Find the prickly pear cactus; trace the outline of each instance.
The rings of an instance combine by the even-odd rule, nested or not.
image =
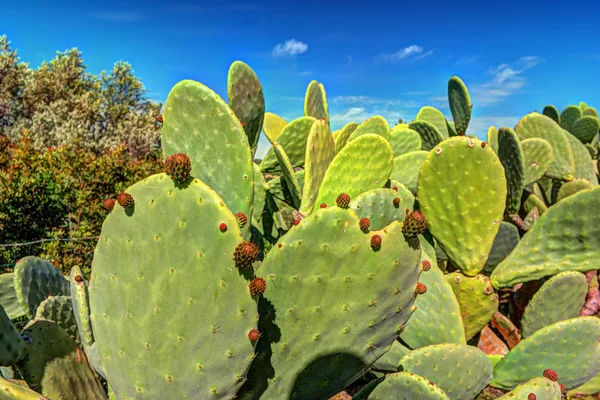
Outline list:
[[[361,218],[368,218],[370,223],[370,230],[381,230],[394,221],[403,221],[405,217],[405,209],[413,210],[415,198],[405,186],[399,185],[393,189],[381,188],[368,191],[363,193],[351,200],[349,207]]]
[[[464,274],[471,276],[476,275],[483,269],[503,216],[507,190],[504,168],[494,151],[477,139],[459,136],[447,139],[430,152],[420,170],[417,195],[421,209],[428,221],[428,228],[442,249]]]
[[[285,151],[281,145],[276,142],[273,147],[281,169],[283,173],[283,177],[291,194],[292,199],[294,208],[298,209],[300,206],[300,202],[302,198],[302,192],[296,176],[295,172],[289,159]]]
[[[399,361],[404,371],[419,375],[431,381],[442,389],[450,399],[463,400],[471,400],[484,389],[492,379],[492,365],[485,353],[474,347],[461,344],[441,344],[426,347],[412,351]]]
[[[34,391],[15,382],[4,378],[0,376],[0,393],[3,397],[0,398],[8,400],[10,399],[19,400],[50,400],[46,397],[42,396]]]
[[[548,141],[540,138],[531,138],[521,141],[522,151],[523,149],[525,173],[523,185],[527,186],[535,182],[543,176],[555,160],[553,154],[552,147]]]
[[[67,333],[77,344],[81,344],[77,324],[73,310],[73,304],[70,296],[50,296],[39,305],[36,311],[35,319],[53,321]]]
[[[446,120],[442,112],[435,108],[430,106],[425,106],[419,110],[415,119],[417,121],[426,121],[432,124],[437,128],[441,135],[443,140],[448,138],[449,136],[448,128]]]
[[[398,372],[399,363],[400,359],[410,352],[411,350],[406,347],[397,341],[394,341],[385,354],[381,357],[371,366],[371,370],[385,373]]]
[[[252,157],[248,139],[240,122],[232,110],[214,91],[198,82],[184,79],[172,88],[167,99],[163,115],[164,120],[161,132],[162,149],[165,157],[182,152],[190,157],[192,165],[191,175],[201,179],[221,196],[226,204],[234,213],[241,212],[252,216],[253,176]]]
[[[389,139],[390,133],[390,129],[387,121],[384,117],[380,116],[374,116],[362,122],[353,132],[349,137],[348,142],[350,142],[355,139],[365,134],[374,134],[379,135],[386,139]]]
[[[116,206],[104,221],[100,239],[95,251],[89,288],[89,299],[94,338],[106,377],[118,397],[137,398],[232,398],[240,387],[254,355],[254,346],[247,336],[250,330],[256,328],[257,311],[244,276],[252,275],[251,269],[236,267],[232,258],[244,261],[244,268],[253,258],[252,246],[244,244],[236,218],[217,194],[199,179],[193,178],[183,187],[176,186],[166,174],[157,174],[135,184],[126,190],[135,198],[135,209],[131,210]]]
[[[269,112],[264,112],[263,130],[268,140],[272,143],[276,142],[283,129],[288,123],[281,117],[276,114]]]
[[[264,334],[257,347],[258,356],[252,368],[250,380],[240,394],[240,398],[252,398],[279,399],[289,398],[308,399],[327,398],[334,395],[365,372],[364,368],[374,363],[396,339],[398,332],[411,315],[416,294],[415,290],[420,273],[420,250],[417,244],[407,242],[403,236],[400,222],[394,222],[383,230],[366,233],[359,228],[359,219],[353,211],[336,207],[328,207],[314,212],[291,229],[267,255],[256,274],[267,282],[258,329]]]
[[[13,324],[1,305],[0,306],[0,366],[11,366],[13,365],[25,357],[27,350],[24,340]]]
[[[521,334],[522,338],[528,337],[538,330],[544,327],[560,321],[577,317],[581,309],[585,302],[588,289],[588,285],[584,274],[574,271],[567,271],[555,275],[545,282],[535,295],[531,299],[526,308],[521,321]],[[556,306],[560,303],[560,307]]]
[[[421,150],[429,151],[437,145],[444,140],[442,135],[436,126],[431,123],[427,121],[415,121],[409,125],[409,129],[413,130],[419,133],[421,138],[422,146]]]
[[[561,112],[560,119],[560,126],[567,131],[571,132],[573,127],[576,122],[582,118],[583,113],[580,107],[573,105],[567,107]]]
[[[565,271],[576,271],[585,272],[594,268],[600,252],[600,213],[587,211],[600,209],[600,187],[581,191],[561,201],[547,210],[536,222],[506,259],[497,266],[490,277],[495,288],[509,287],[515,284],[543,278]]]
[[[403,400],[407,399],[416,400],[449,400],[449,398],[440,387],[421,376],[408,372],[399,372],[386,375],[385,379],[374,389],[368,397],[368,400]]]
[[[14,285],[14,273],[4,273],[0,275],[0,306],[2,306],[9,317],[12,320],[19,318],[25,315],[25,312],[19,302]]]
[[[287,124],[283,129],[277,140],[282,145],[288,156],[293,167],[298,167],[303,166],[305,161],[306,145],[311,128],[316,119],[312,117],[306,116],[294,120]],[[280,172],[279,164],[274,149],[271,147],[267,152],[260,165],[262,172]]]
[[[527,400],[531,399],[548,400],[559,400],[562,398],[559,384],[544,377],[537,377],[517,386],[516,388],[503,396],[499,397],[498,400],[511,400],[520,399]]]
[[[70,295],[69,283],[55,266],[49,262],[33,256],[21,258],[17,263],[14,270],[14,285],[20,305],[29,319],[33,319],[38,305],[49,296]]]
[[[497,265],[507,257],[516,246],[520,239],[518,228],[512,224],[504,221],[500,223],[500,227],[495,238],[483,271],[489,275]]]
[[[500,128],[498,134],[498,149],[497,154],[503,165],[505,170],[507,189],[506,212],[510,214],[518,212],[521,200],[524,183],[525,167],[523,151],[518,138],[514,131],[509,128]]]
[[[565,135],[568,139],[574,159],[574,177],[577,178],[589,180],[593,186],[598,186],[598,178],[596,174],[593,161],[589,153],[583,144],[572,135],[565,131]]]
[[[421,150],[422,146],[422,141],[420,136],[418,132],[413,130],[409,128],[403,128],[401,129],[394,129],[390,132],[390,136],[389,141],[393,151],[394,157],[398,157],[404,154],[416,151]]]
[[[318,83],[315,79],[308,84],[305,96],[304,111],[304,115],[312,117],[316,119],[324,119],[329,123],[328,102],[327,104],[326,93],[323,84]]]
[[[465,136],[471,117],[472,108],[473,106],[466,86],[460,78],[456,76],[452,76],[449,80],[448,85],[448,99],[450,108],[458,135]]]
[[[81,270],[77,265],[71,269],[70,274],[71,289],[73,310],[73,314],[76,322],[78,334],[80,335],[80,342],[85,346],[90,346],[94,343],[90,317],[89,300],[87,283],[84,279]]]
[[[591,189],[595,186],[591,182],[585,179],[575,179],[565,183],[561,185],[557,195],[557,202],[562,200],[583,190]]]
[[[401,183],[409,189],[412,193],[416,194],[420,169],[428,155],[430,152],[420,150],[401,155],[394,159],[393,164],[392,171],[389,177]]]
[[[549,117],[555,121],[556,123],[560,123],[560,114],[558,110],[555,106],[551,105],[546,105],[543,110],[543,114]]]
[[[357,128],[358,124],[354,122],[349,122],[351,123],[346,124],[335,137],[335,154],[339,153],[342,149],[347,143],[349,138],[352,134]]]

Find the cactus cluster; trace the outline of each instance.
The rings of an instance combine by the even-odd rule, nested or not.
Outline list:
[[[237,60],[228,71],[228,104],[203,83],[187,80],[177,83],[170,92],[161,121],[165,171],[136,183],[115,198],[102,201],[106,216],[96,247],[89,281],[77,267],[66,278],[50,263],[34,256],[19,260],[14,272],[0,275],[0,399],[233,399],[256,400],[353,398],[358,399],[556,399],[600,393],[600,294],[597,274],[600,244],[600,190],[598,186],[599,114],[584,103],[559,111],[551,106],[523,117],[515,127],[489,127],[487,142],[467,134],[473,106],[465,83],[454,75],[447,84],[451,121],[433,107],[423,107],[412,122],[391,127],[381,115],[355,122],[332,133],[324,84],[312,80],[307,89],[303,116],[289,122],[265,109],[265,96],[255,71]],[[252,160],[262,131],[273,145],[261,162]],[[13,324],[25,318],[30,320],[22,330]]]

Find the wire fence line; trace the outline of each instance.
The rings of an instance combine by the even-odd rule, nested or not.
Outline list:
[[[60,253],[67,255],[77,252],[80,256],[83,255],[84,264],[87,264],[91,258],[96,242],[101,236],[89,236],[91,237],[73,238],[49,238],[17,243],[0,243],[0,252],[3,253],[0,259],[0,269],[13,268],[19,259],[28,255],[38,256],[41,250],[40,245],[54,242],[61,243],[66,243],[67,249],[56,250]],[[83,250],[75,247],[76,242],[84,242],[85,246]],[[89,241],[94,241],[88,251]],[[7,258],[10,260],[7,264]],[[72,242],[74,245],[70,245]]]

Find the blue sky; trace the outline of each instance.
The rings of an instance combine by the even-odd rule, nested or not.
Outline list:
[[[393,124],[400,118],[412,120],[421,106],[432,105],[450,115],[446,99],[447,81],[452,74],[460,76],[469,87],[474,105],[470,131],[484,138],[488,125],[513,126],[521,116],[552,103],[560,109],[583,101],[600,109],[600,44],[599,1],[578,3],[525,0],[450,2],[428,0],[408,2],[358,1],[255,1],[249,2],[211,1],[111,1],[102,2],[48,1],[13,1],[3,4],[3,16],[0,34],[6,34],[23,59],[35,67],[54,56],[56,51],[76,47],[81,50],[89,71],[96,73],[109,68],[118,60],[129,61],[144,83],[150,98],[164,102],[171,87],[181,79],[195,79],[212,88],[226,100],[227,67],[235,60],[243,60],[254,69],[262,82],[267,109],[289,120],[302,116],[305,88],[314,78],[324,84],[327,91],[333,130],[351,121],[359,122],[373,115],[383,115]],[[267,141],[262,137],[258,156],[267,149]]]

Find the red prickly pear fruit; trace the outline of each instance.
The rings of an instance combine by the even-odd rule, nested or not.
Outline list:
[[[559,388],[560,386],[561,393],[564,393],[565,392],[565,388],[563,384],[561,383],[559,383]]]
[[[528,400],[536,400],[537,398],[535,394],[533,393],[529,393],[528,396]]]
[[[246,124],[242,121],[240,121],[241,124],[244,129],[246,126]]]
[[[425,271],[425,272],[430,270],[431,268],[431,263],[427,260],[426,260],[422,262],[422,270]]]
[[[248,220],[247,216],[242,212],[238,212],[236,215],[236,219],[240,228],[243,228],[246,224]]]
[[[248,332],[248,336],[249,340],[253,342],[258,341],[261,335],[259,331],[257,329],[253,328]]]
[[[264,279],[259,277],[257,277],[252,280],[249,285],[249,289],[252,296],[256,296],[261,295],[265,292],[266,288],[266,283]]]
[[[543,376],[548,379],[555,382],[558,380],[558,373],[552,369],[547,369],[543,371]]]
[[[106,210],[110,211],[114,208],[115,202],[115,200],[111,198],[110,198],[103,200],[103,206]]]
[[[163,117],[162,115],[158,115],[157,117],[157,121],[160,123],[163,123]]]
[[[404,235],[408,238],[415,238],[424,232],[427,228],[427,222],[425,217],[420,210],[414,210],[411,212],[406,212],[406,215],[402,229]]]
[[[219,228],[221,232],[225,232],[228,228],[226,223],[221,223],[219,226]]]
[[[128,208],[134,205],[134,201],[133,196],[129,194],[124,192],[120,194],[119,194],[116,199],[119,205],[120,205],[124,208]]]
[[[364,231],[369,229],[371,223],[369,219],[367,218],[362,218],[361,220],[360,218],[359,225],[360,229]]]
[[[371,246],[374,250],[378,250],[381,247],[382,239],[380,235],[375,235],[370,238]]]
[[[394,197],[393,202],[394,207],[398,208],[400,204],[400,198],[395,198]]]
[[[78,284],[79,283],[83,282],[83,277],[81,275],[77,275],[75,276],[75,280]]]
[[[300,221],[299,219],[295,219],[293,223],[295,224],[293,225],[297,225],[301,222]]]
[[[252,267],[252,265],[257,258],[260,251],[259,247],[251,241],[243,241],[237,245],[234,251],[234,255],[233,260],[238,268],[247,268]]]
[[[320,206],[320,208],[326,208],[327,207],[326,203],[322,203]]]
[[[487,144],[486,142],[482,142],[481,145],[482,148],[485,148]]]
[[[397,192],[398,192],[398,187],[396,186],[395,185],[392,189]]]
[[[427,289],[426,285],[420,282],[416,285],[415,289],[415,293],[419,295],[426,293]]]
[[[188,180],[190,176],[192,167],[190,158],[186,154],[178,153],[167,157],[165,161],[166,173],[174,182],[178,183],[182,183]]]
[[[341,193],[337,198],[336,201],[336,205],[341,208],[347,208],[350,202],[350,197],[349,195],[345,193]]]

